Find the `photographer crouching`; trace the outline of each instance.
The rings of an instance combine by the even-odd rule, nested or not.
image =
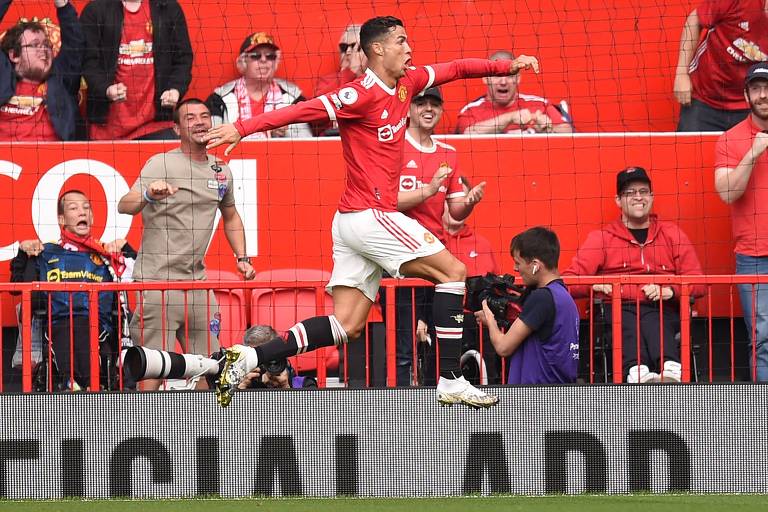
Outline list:
[[[246,375],[244,379],[238,384],[238,389],[276,388],[280,389],[301,388],[317,388],[317,381],[311,377],[297,376],[287,359],[277,361],[272,361],[260,365]],[[257,325],[248,329],[245,333],[243,343],[254,348],[278,337],[278,333],[271,327],[267,325]]]
[[[224,355],[221,351],[215,352],[208,357],[191,354],[182,354],[134,346],[125,351],[124,364],[127,372],[137,381],[149,379],[187,379],[186,389],[194,389],[198,380],[204,377],[208,382],[209,388],[215,388],[215,383],[221,373],[224,363]],[[277,361],[270,361],[257,367],[247,374],[238,385],[238,389],[262,389],[269,388],[280,389],[303,388],[317,388],[317,382],[313,377],[298,376],[288,361],[284,359]],[[256,347],[277,337],[278,333],[269,325],[256,325],[248,329],[244,334],[243,345]]]
[[[499,356],[509,357],[508,384],[542,384],[573,383],[576,379],[579,355],[579,317],[577,308],[557,270],[560,251],[559,242],[555,232],[543,227],[534,227],[513,237],[510,250],[515,263],[515,267],[527,288],[521,297],[523,306],[520,311],[517,302],[482,299],[482,309],[475,312],[476,319],[488,327],[491,342]],[[509,325],[505,332],[500,329],[500,323]],[[500,301],[505,307],[498,307]]]

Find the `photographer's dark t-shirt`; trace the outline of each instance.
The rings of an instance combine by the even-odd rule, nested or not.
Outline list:
[[[526,300],[519,318],[533,331],[514,352],[510,358],[508,384],[534,384],[567,383],[575,382],[579,355],[579,341],[578,337],[579,317],[577,308],[562,280],[551,281],[545,288],[534,290]]]
[[[555,306],[551,291],[546,287],[533,290],[526,299],[519,317],[540,339],[546,339],[551,336],[555,314]]]

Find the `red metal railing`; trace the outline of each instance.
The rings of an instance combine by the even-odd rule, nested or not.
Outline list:
[[[315,310],[318,315],[326,314],[325,282],[313,281],[238,282],[230,281],[212,281],[176,282],[83,284],[79,283],[0,283],[0,300],[13,300],[8,292],[21,293],[22,324],[21,329],[22,351],[22,391],[32,391],[31,321],[33,292],[84,292],[88,293],[91,314],[89,321],[90,343],[90,389],[99,390],[99,351],[98,294],[102,291],[118,291],[137,292],[143,290],[229,290],[230,295],[234,290],[315,288]],[[727,294],[729,306],[730,350],[730,380],[736,380],[735,326],[741,313],[740,304],[734,300],[734,285],[751,284],[755,302],[755,284],[768,284],[768,276],[750,275],[675,276],[585,276],[564,278],[567,284],[611,284],[616,292],[608,300],[613,311],[611,329],[613,340],[622,340],[620,285],[638,285],[651,284],[680,286],[680,350],[683,382],[691,381],[691,288],[696,285],[704,285],[707,293],[700,300],[706,303],[708,333],[707,340],[708,382],[713,380],[713,352],[712,301]],[[384,279],[382,283],[382,291],[388,298],[383,315],[385,321],[386,373],[386,386],[396,386],[396,316],[395,289],[402,286],[415,287],[432,285],[418,279]],[[589,334],[589,382],[593,382],[595,364],[595,318],[593,308],[589,308],[587,315]],[[614,342],[611,349],[612,382],[619,383],[623,380],[622,357],[622,343]],[[365,386],[371,386],[371,337],[366,331],[365,342]],[[325,358],[316,354],[317,379],[320,386],[326,385],[327,373]],[[349,382],[347,347],[343,347],[344,372],[340,377],[345,383]],[[750,355],[752,375],[754,381],[756,353],[753,345]],[[414,361],[413,372],[416,378],[416,340],[413,344]],[[755,334],[755,308],[753,307],[751,336]],[[412,315],[413,333],[416,328],[416,316]],[[483,354],[482,333],[479,350]],[[0,367],[0,387],[4,377]],[[665,338],[660,325],[662,344]],[[72,374],[72,363],[68,371]],[[502,366],[502,377],[506,370]],[[590,302],[595,298],[592,292]],[[123,377],[120,371],[120,385]]]

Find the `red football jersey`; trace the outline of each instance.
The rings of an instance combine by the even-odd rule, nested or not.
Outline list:
[[[741,197],[730,204],[732,229],[735,242],[735,253],[756,257],[768,257],[768,238],[765,234],[765,227],[768,223],[768,153],[763,153],[757,158],[745,192]],[[715,148],[714,168],[736,168],[744,157],[750,151],[755,137],[762,129],[753,122],[752,115],[748,115],[746,119],[720,135]]]
[[[430,183],[435,173],[443,164],[447,164],[452,170],[451,175],[444,181],[437,194],[427,199],[419,205],[403,213],[416,220],[445,244],[445,235],[442,223],[442,218],[447,198],[462,197],[466,195],[460,180],[456,150],[452,146],[433,139],[433,147],[427,148],[422,146],[406,131],[401,173],[399,180],[399,191],[407,192],[419,189]]]
[[[465,225],[462,230],[454,235],[448,235],[445,243],[446,249],[458,259],[465,264],[467,271],[467,276],[482,276],[489,272],[500,274],[501,272],[500,267],[497,262],[493,248],[488,240],[481,235],[475,233],[469,226]]]
[[[412,96],[427,88],[461,78],[475,78],[509,73],[511,61],[506,60],[461,59],[453,62],[408,69],[391,89],[370,69],[354,81],[343,86],[336,91],[316,98],[245,120],[239,120],[233,124],[241,135],[267,130],[298,122],[309,122],[327,119],[338,122],[346,168],[346,186],[338,206],[341,212],[360,211],[371,208],[383,211],[397,211],[397,194],[409,108]]]
[[[105,125],[91,124],[90,134],[91,140],[134,139],[165,128],[169,128],[174,124],[169,121],[154,121],[156,113],[154,97],[155,91],[153,36],[153,26],[148,2],[143,2],[137,12],[133,13],[124,8],[122,32],[118,52],[114,83],[123,83],[127,88],[126,100],[111,103]]]
[[[696,8],[700,24],[708,29],[705,37],[698,47],[689,67],[692,82],[693,96],[703,102],[717,109],[732,110],[749,108],[744,97],[744,79],[748,68],[756,62],[768,60],[768,17],[764,14],[764,0],[705,0]]]
[[[46,83],[41,83],[19,80],[16,85],[15,94],[4,104],[0,106],[0,140],[41,142],[46,141],[56,141],[60,140],[56,133],[49,117],[45,102],[47,87]]]
[[[485,96],[466,105],[462,108],[457,119],[457,133],[463,133],[468,127],[480,122],[497,117],[505,113],[527,109],[532,113],[541,112],[547,115],[555,126],[566,122],[560,113],[547,99],[534,95],[518,94],[517,98],[504,107],[499,106],[494,104]],[[535,123],[531,121],[527,126],[521,129],[519,125],[509,124],[503,133],[536,133],[532,127]]]
[[[396,211],[399,173],[402,160],[403,142],[409,120],[408,116],[412,97],[432,85],[435,76],[432,68],[427,66],[408,70],[394,88],[390,88],[369,69],[361,77],[332,93],[320,97],[328,112],[330,119],[338,122],[347,169],[347,186],[340,200],[339,211],[356,211],[372,208],[388,211]]]

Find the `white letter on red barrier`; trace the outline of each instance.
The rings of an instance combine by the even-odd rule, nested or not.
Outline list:
[[[112,167],[100,161],[87,159],[76,159],[62,162],[53,167],[40,178],[34,191],[32,201],[32,216],[33,224],[40,240],[56,240],[60,237],[57,212],[57,202],[58,196],[66,180],[78,174],[86,174],[95,178],[101,185],[105,193],[107,218],[105,224],[105,232],[101,235],[93,233],[94,237],[108,241],[126,237],[132,222],[132,216],[117,213],[117,203],[122,196],[129,191],[129,187],[123,176]]]

